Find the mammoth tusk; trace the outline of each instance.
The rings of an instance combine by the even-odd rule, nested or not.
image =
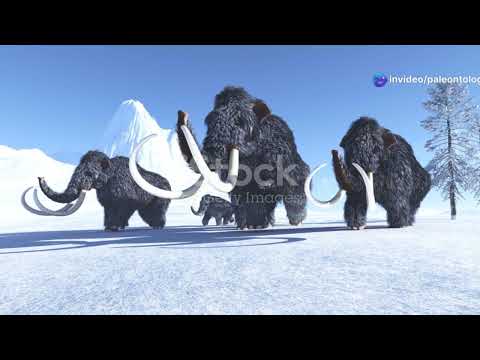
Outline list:
[[[154,196],[161,198],[168,199],[182,199],[190,197],[194,195],[198,191],[202,184],[204,180],[202,176],[190,187],[182,191],[174,191],[161,189],[154,186],[147,182],[141,175],[138,169],[137,164],[137,159],[139,151],[146,142],[157,136],[157,134],[151,134],[140,141],[140,142],[134,149],[129,159],[129,169],[132,177],[137,184],[140,188]]]
[[[182,125],[181,128],[185,136],[188,145],[198,169],[207,182],[219,191],[227,193],[232,191],[236,184],[238,176],[239,166],[239,153],[238,149],[234,147],[230,150],[228,174],[227,182],[222,182],[219,178],[215,176],[215,173],[210,170],[200,152],[193,136],[186,125]]]
[[[28,205],[25,199],[26,194],[32,189],[34,188],[32,187],[28,187],[23,193],[21,197],[21,202],[23,207],[28,211],[34,214],[42,216],[50,216],[50,215],[42,211],[37,210],[33,208]]]
[[[80,208],[84,201],[86,196],[86,192],[82,191],[79,196],[75,203],[71,203],[58,210],[54,211],[47,208],[41,203],[38,197],[38,191],[36,188],[34,191],[34,200],[39,209],[48,215],[53,216],[67,216],[72,214]]]
[[[58,210],[51,210],[45,207],[40,201],[38,197],[38,190],[36,189],[34,189],[33,195],[34,201],[37,207],[42,211],[46,213],[54,213],[52,212],[59,213],[64,212],[73,207],[73,204],[68,204]]]
[[[373,177],[373,172],[369,172],[368,176],[361,166],[355,163],[351,163],[357,170],[360,174],[365,185],[366,189],[366,193],[367,209],[373,209],[375,206],[376,202],[374,194]]]
[[[42,216],[67,216],[72,214],[78,210],[84,202],[86,193],[82,191],[77,201],[73,204],[69,204],[60,209],[61,210],[54,211],[47,208],[41,204],[38,198],[37,189],[34,190],[34,200],[37,205],[41,210],[34,209],[28,205],[25,198],[27,193],[34,187],[28,187],[23,193],[21,198],[21,202],[24,208],[28,211],[34,214]]]
[[[340,189],[337,192],[330,200],[324,201],[319,200],[311,193],[310,189],[310,185],[314,175],[322,168],[326,166],[326,164],[321,164],[314,169],[308,176],[305,182],[304,186],[304,190],[306,195],[309,200],[313,202],[316,206],[321,207],[327,207],[331,206],[340,201],[343,196],[345,192],[344,190]]]

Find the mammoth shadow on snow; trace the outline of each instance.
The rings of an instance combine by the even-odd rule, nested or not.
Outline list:
[[[93,247],[115,245],[115,248],[148,247],[160,247],[180,249],[235,247],[244,247],[288,244],[308,239],[304,237],[295,237],[294,235],[313,233],[344,231],[350,232],[352,231],[343,226],[312,227],[298,228],[281,227],[263,230],[242,231],[231,227],[225,227],[221,229],[214,227],[188,226],[171,226],[158,231],[145,228],[133,228],[120,232],[106,232],[98,230],[49,231],[24,233],[0,234],[0,255],[6,254],[81,249]],[[373,225],[366,229],[386,229],[386,226]],[[246,242],[241,244],[229,244],[240,241]],[[269,242],[257,242],[261,239]],[[44,249],[27,249],[45,247]]]

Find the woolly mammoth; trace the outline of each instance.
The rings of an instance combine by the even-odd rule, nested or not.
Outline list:
[[[136,153],[149,138],[141,142],[130,158],[132,175],[137,183],[145,190],[157,196],[172,198],[182,198],[190,196],[197,191],[204,179],[218,190],[229,193],[235,209],[235,220],[238,228],[264,228],[274,224],[274,209],[280,201],[284,203],[290,223],[296,226],[306,218],[306,197],[303,188],[309,169],[298,153],[292,132],[285,121],[272,113],[266,103],[252,96],[241,87],[225,87],[215,98],[213,110],[206,116],[207,133],[200,150],[185,112],[179,112],[177,130],[180,147],[184,157],[194,171],[201,174],[196,183],[186,190],[179,192],[164,192],[150,186],[135,174],[135,163]]]
[[[344,149],[344,162],[335,150],[332,151],[333,163],[336,179],[340,187],[339,192],[345,191],[347,196],[344,208],[344,217],[348,227],[355,229],[363,229],[366,224],[367,209],[377,202],[386,210],[388,224],[392,227],[401,227],[413,225],[416,213],[422,201],[430,190],[431,184],[430,174],[422,167],[416,159],[412,147],[399,135],[395,134],[380,126],[376,120],[366,117],[354,121],[339,145]],[[309,192],[308,197],[313,197]]]
[[[85,192],[96,188],[98,200],[104,209],[104,225],[106,231],[115,231],[123,229],[128,225],[128,221],[135,211],[138,210],[140,217],[153,228],[163,228],[166,222],[166,213],[170,200],[163,199],[155,197],[140,188],[133,180],[128,169],[128,158],[119,156],[111,159],[103,153],[96,151],[89,151],[81,159],[80,163],[75,169],[66,190],[62,193],[57,193],[50,188],[44,178],[39,178],[40,189],[50,199],[55,202],[68,204],[59,210],[51,210],[42,205],[35,189],[33,195],[34,200],[39,210],[32,208],[26,203],[25,196],[32,187],[28,188],[22,195],[22,204],[29,211],[37,215],[50,216],[69,216],[79,209],[85,198]],[[143,177],[150,183],[161,189],[170,190],[170,184],[166,179],[159,175],[140,168],[139,170]]]
[[[198,216],[204,215],[202,222],[204,226],[208,225],[211,218],[214,218],[217,226],[221,225],[223,219],[223,225],[227,225],[234,221],[233,215],[234,211],[233,207],[231,203],[219,197],[208,195],[204,195],[201,200],[199,208],[196,212],[192,206],[191,209],[192,213]]]

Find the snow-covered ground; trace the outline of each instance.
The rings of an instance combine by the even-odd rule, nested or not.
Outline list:
[[[98,229],[102,216],[51,220],[46,227],[28,223],[20,227],[1,226],[0,234],[0,314],[462,314],[480,314],[480,226],[475,219],[460,219],[453,223],[446,219],[420,219],[415,227],[404,229],[388,229],[383,221],[370,223],[369,229],[359,232],[346,230],[342,222],[320,220],[313,215],[300,228],[286,227],[283,215],[281,225],[269,230],[240,231],[230,227],[199,227],[199,218],[170,213],[167,228],[159,231],[148,230],[135,220],[135,227],[120,233],[106,233]]]
[[[2,181],[7,190],[2,196],[0,235],[0,314],[392,314],[480,314],[480,227],[478,216],[461,218],[452,223],[445,215],[421,216],[416,226],[404,229],[388,229],[381,216],[364,231],[348,231],[341,219],[341,205],[326,211],[311,210],[306,222],[299,228],[288,226],[283,207],[277,210],[278,226],[269,230],[240,231],[232,227],[200,227],[200,218],[191,214],[189,200],[172,202],[167,217],[167,228],[156,231],[147,229],[137,214],[132,218],[131,227],[126,232],[108,233],[102,231],[103,212],[91,191],[82,209],[69,217],[40,217],[30,214],[20,207],[18,197],[25,186],[21,181],[9,183]]]
[[[131,227],[124,232],[108,233],[102,231],[103,211],[97,202],[94,190],[88,193],[86,201],[78,212],[68,217],[42,217],[30,214],[20,206],[20,196],[25,188],[34,184],[37,176],[45,176],[53,189],[64,189],[75,166],[53,160],[39,150],[17,150],[0,145],[0,314],[463,314],[480,314],[480,214],[462,215],[453,223],[445,213],[422,207],[415,226],[403,229],[386,228],[384,211],[378,208],[370,214],[369,228],[362,231],[348,231],[342,220],[342,203],[328,209],[310,209],[307,221],[300,227],[289,227],[282,206],[277,211],[277,227],[265,230],[240,231],[232,227],[200,226],[201,218],[193,215],[189,209],[200,199],[173,201],[167,214],[167,227],[162,230],[149,230],[136,214],[130,222]],[[115,154],[128,152],[146,126],[155,127],[140,104],[129,102],[122,116],[119,111],[107,132],[106,149]],[[171,152],[158,169],[173,177],[175,184],[194,183],[187,169],[170,171],[181,162],[170,133],[159,146],[169,145]],[[146,166],[159,166],[149,154],[159,148],[152,147],[145,155]],[[41,194],[42,202],[53,208],[60,208],[59,204],[52,203]]]

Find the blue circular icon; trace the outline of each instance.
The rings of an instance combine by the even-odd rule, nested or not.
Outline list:
[[[381,87],[385,86],[388,81],[388,79],[386,75],[382,73],[376,73],[373,78],[373,82],[376,87]]]

